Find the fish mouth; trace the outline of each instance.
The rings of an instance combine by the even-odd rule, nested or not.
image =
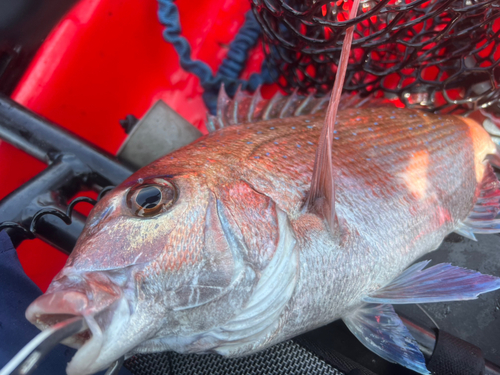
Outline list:
[[[42,331],[53,326],[58,323],[77,317],[84,317],[83,313],[88,305],[87,297],[83,294],[78,292],[57,292],[55,293],[43,295],[34,301],[28,308],[26,312],[26,319]],[[76,334],[62,341],[66,345],[77,349],[81,347],[93,337],[89,327],[83,331]]]
[[[41,330],[46,329],[60,322],[77,317],[82,317],[85,321],[87,328],[61,342],[66,345],[78,349],[66,369],[68,375],[88,375],[104,369],[125,353],[114,349],[112,343],[123,329],[130,316],[128,305],[124,298],[120,298],[104,308],[97,309],[90,305],[85,294],[71,291],[62,291],[43,295],[35,300],[28,308],[26,312],[26,318]]]

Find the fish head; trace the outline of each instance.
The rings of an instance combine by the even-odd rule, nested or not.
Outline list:
[[[83,316],[89,329],[66,340],[65,343],[79,349],[67,367],[68,374],[90,374],[105,368],[115,360],[128,353],[147,352],[173,349],[182,352],[205,352],[217,345],[216,339],[207,337],[207,333],[234,317],[248,300],[259,279],[259,275],[269,262],[279,238],[274,205],[245,185],[230,188],[214,184],[201,172],[185,172],[174,175],[161,175],[153,165],[138,172],[101,199],[91,212],[81,235],[65,266],[52,282],[46,293],[32,303],[26,311],[27,319],[42,329],[73,316]],[[260,245],[261,252],[250,256],[245,241],[246,231],[259,225],[260,216],[256,215],[250,226],[240,228],[236,223],[241,202],[238,192],[258,197],[252,202],[263,206],[253,208],[263,215],[270,232],[261,233],[265,239]]]

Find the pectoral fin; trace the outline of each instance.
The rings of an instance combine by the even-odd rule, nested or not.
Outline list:
[[[389,284],[364,298],[363,301],[371,303],[384,303],[399,304],[422,303],[453,301],[476,299],[479,294],[495,290],[500,288],[500,278],[458,267],[446,263],[438,264],[424,270],[429,261],[424,261],[411,266]]]
[[[390,362],[396,363],[413,370],[421,374],[430,374],[426,367],[424,357],[419,348],[417,343],[395,312],[392,306],[388,304],[366,304],[357,309],[354,313],[343,319],[348,328],[358,339],[365,346],[376,354]]]

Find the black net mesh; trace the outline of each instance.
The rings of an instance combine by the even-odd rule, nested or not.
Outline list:
[[[479,107],[490,107],[500,97],[500,47],[500,2],[496,0],[362,0],[357,18],[346,22],[353,1],[303,0],[253,0],[254,12],[263,29],[265,50],[270,64],[278,67],[281,76],[279,82],[286,91],[290,92],[297,88],[304,93],[313,89],[322,94],[332,88],[346,27],[355,24],[354,40],[344,87],[346,91],[357,92],[363,96],[370,94],[400,100],[405,106],[423,108],[433,111],[464,113]]]
[[[207,355],[183,355],[172,352],[167,352],[155,354],[137,355],[128,360],[124,365],[135,375],[263,375],[341,375],[343,374],[293,341],[289,341],[272,347],[264,351],[245,357],[232,359],[213,354]]]

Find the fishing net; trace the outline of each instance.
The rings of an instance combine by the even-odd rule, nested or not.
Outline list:
[[[253,0],[253,10],[264,34],[264,48],[268,63],[276,67],[280,75],[278,82],[289,93],[295,90],[302,92],[316,91],[319,95],[327,92],[333,85],[346,28],[355,24],[354,39],[344,89],[349,92],[356,92],[363,96],[372,95],[398,100],[407,107],[415,107],[443,113],[465,113],[478,108],[486,108],[490,111],[498,111],[500,72],[500,2],[496,0],[362,0],[356,18],[348,22],[348,12],[352,5],[352,0]]]

